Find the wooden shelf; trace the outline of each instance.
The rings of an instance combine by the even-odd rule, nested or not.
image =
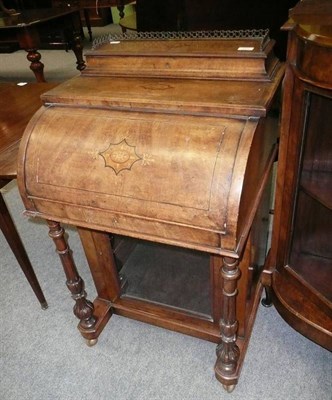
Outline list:
[[[301,188],[311,197],[316,200],[329,209],[332,210],[332,173],[326,172],[303,172],[301,178]]]
[[[332,276],[332,259],[328,258],[320,257],[316,255],[304,253],[293,255],[291,262],[291,268],[299,274],[308,284],[314,290],[317,295],[321,297],[323,301],[328,301],[330,307],[332,307],[332,292],[331,288]]]

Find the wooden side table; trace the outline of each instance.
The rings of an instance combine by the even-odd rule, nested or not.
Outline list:
[[[37,82],[45,82],[44,72],[43,74],[44,64],[40,61],[41,56],[38,51],[43,43],[44,38],[46,39],[56,31],[61,37],[61,45],[66,44],[66,48],[72,49],[76,57],[77,69],[81,71],[85,68],[85,64],[82,53],[83,47],[81,42],[82,28],[78,9],[52,9],[30,10],[23,11],[18,15],[1,18],[0,31],[0,39],[3,40],[9,39],[18,41],[20,48],[24,49],[27,53],[27,58],[30,62],[30,68],[35,75]]]
[[[57,85],[54,84],[31,84],[21,87],[13,83],[0,83],[0,94],[1,98],[0,109],[0,118],[1,122],[0,133],[0,188],[4,187],[12,180],[16,178],[17,170],[17,157],[20,140],[28,121],[41,104],[40,95],[44,92]],[[0,193],[0,227],[20,266],[38,299],[43,309],[47,309],[47,303],[22,242],[14,224],[1,192]]]
[[[52,7],[56,9],[57,8],[79,8],[83,13],[84,19],[88,32],[90,41],[92,41],[92,37],[91,22],[92,20],[93,26],[102,26],[108,23],[103,18],[100,11],[103,10],[107,11],[112,7],[117,7],[119,14],[120,18],[124,18],[124,6],[132,2],[132,0],[101,0],[97,2],[94,0],[52,0]]]

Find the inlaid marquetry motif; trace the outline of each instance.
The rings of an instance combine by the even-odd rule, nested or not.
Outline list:
[[[144,152],[142,159],[142,163],[144,166],[148,166],[152,165],[155,161],[155,160],[152,156],[151,154],[145,153]]]
[[[122,170],[131,170],[134,163],[142,159],[136,152],[136,146],[130,145],[127,142],[125,138],[122,141],[116,144],[110,144],[108,148],[104,151],[98,154],[103,158],[105,163],[105,167],[111,167],[117,176]]]

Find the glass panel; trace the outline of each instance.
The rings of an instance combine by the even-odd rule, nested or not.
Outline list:
[[[290,252],[290,265],[306,282],[332,302],[332,248],[331,244],[332,232],[332,99],[312,93],[307,93],[307,113],[304,134],[304,140],[301,165],[299,173],[299,183],[293,221],[293,234]]]
[[[197,314],[208,319],[211,319],[211,312],[210,263],[210,255],[205,253],[192,250],[133,239],[128,239],[131,241],[130,245],[130,251],[125,251],[129,256],[120,263],[116,253],[117,263],[120,268],[120,274],[126,282],[124,293],[121,297],[130,297],[164,305]],[[124,238],[126,243],[128,238]]]

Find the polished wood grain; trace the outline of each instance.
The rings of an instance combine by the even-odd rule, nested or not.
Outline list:
[[[1,99],[0,116],[1,121],[0,130],[0,179],[15,179],[17,175],[17,160],[19,144],[25,128],[33,114],[41,107],[42,103],[40,96],[45,92],[55,87],[57,83],[47,83],[37,84],[29,83],[20,87],[15,83],[0,83],[0,95]]]
[[[19,86],[14,83],[0,83],[0,118],[1,122],[0,129],[0,189],[6,185],[17,176],[17,160],[19,144],[25,128],[29,120],[33,114],[41,105],[40,95],[47,90],[53,88],[56,84],[28,84],[23,86]],[[47,303],[22,242],[17,231],[1,192],[0,193],[0,227],[20,266],[31,286],[42,307],[47,309]]]
[[[75,312],[80,321],[79,330],[90,343],[96,340],[110,317],[114,313],[218,343],[215,375],[228,391],[233,390],[238,380],[253,325],[262,287],[259,278],[265,254],[270,175],[277,153],[277,134],[270,111],[285,69],[272,53],[273,44],[268,37],[250,39],[220,40],[128,40],[116,47],[106,42],[88,54],[88,66],[85,72],[43,95],[44,106],[32,118],[26,130],[19,154],[19,188],[28,214],[51,221],[51,231],[56,231],[58,253],[63,260],[65,272],[76,282],[81,282],[74,261],[69,255],[59,223],[77,225],[97,291],[97,297],[92,304],[75,286],[68,286],[77,303]],[[169,276],[158,282],[158,267]],[[250,54],[243,55],[241,48],[252,43]],[[196,262],[200,262],[199,271],[189,272]],[[128,67],[125,74],[121,66],[125,61]],[[138,280],[143,284],[139,289],[135,285]]]

